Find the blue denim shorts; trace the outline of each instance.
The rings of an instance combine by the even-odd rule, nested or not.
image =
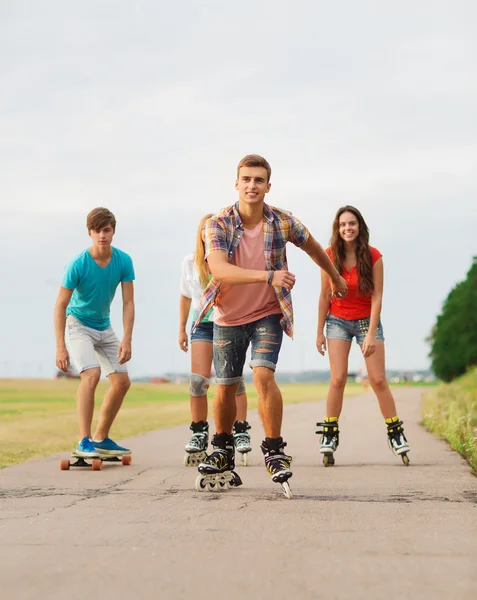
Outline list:
[[[257,367],[265,367],[275,371],[283,337],[283,332],[280,322],[281,314],[274,314],[244,325],[234,326],[221,326],[214,323],[214,367],[216,375],[216,383],[223,385],[232,385],[240,381],[242,376],[248,347],[251,343],[251,360],[248,365],[252,368]]]
[[[326,320],[326,335],[327,339],[334,339],[352,342],[354,336],[358,344],[362,345],[369,329],[370,317],[356,320],[345,320],[329,314]],[[376,342],[384,342],[384,337],[382,323],[379,321],[376,333]]]
[[[211,321],[206,322],[202,321],[197,327],[195,331],[192,332],[195,323],[193,322],[190,337],[190,343],[197,341],[213,343],[213,327],[214,323]]]

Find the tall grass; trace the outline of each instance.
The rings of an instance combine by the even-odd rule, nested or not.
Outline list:
[[[477,370],[475,367],[465,375],[448,384],[441,384],[431,392],[425,394],[423,404],[423,422],[425,427],[432,432],[446,439],[452,448],[459,452],[468,462],[472,469],[477,470]]]

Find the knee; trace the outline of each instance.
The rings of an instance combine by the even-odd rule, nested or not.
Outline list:
[[[190,381],[189,392],[191,396],[196,397],[200,397],[206,395],[209,387],[209,379],[199,374],[191,373],[190,377]]]
[[[253,376],[255,385],[258,390],[262,390],[266,391],[269,387],[273,385],[275,381],[274,378],[274,371],[265,367],[255,367],[253,370]]]
[[[100,369],[95,368],[93,369],[89,369],[81,373],[81,382],[89,388],[91,389],[95,389],[99,382],[101,373]]]
[[[113,387],[116,392],[125,395],[129,389],[131,385],[131,382],[128,375],[126,375],[117,380],[111,382]]]
[[[388,385],[388,383],[385,375],[381,373],[381,375],[370,377],[370,383],[374,391],[375,390],[383,390],[387,389]]]
[[[347,381],[347,373],[343,373],[341,374],[332,375],[331,380],[331,386],[340,389],[344,389],[346,385]]]

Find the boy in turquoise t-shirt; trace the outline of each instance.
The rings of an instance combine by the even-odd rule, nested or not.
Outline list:
[[[120,446],[107,436],[130,385],[126,364],[131,358],[131,344],[134,319],[134,304],[133,281],[135,277],[131,256],[111,246],[117,220],[107,208],[96,208],[87,215],[87,229],[94,245],[79,254],[66,266],[62,283],[56,303],[54,318],[56,341],[56,366],[64,372],[68,372],[71,355],[81,379],[77,394],[77,406],[80,436],[76,454],[85,458],[109,457],[130,454],[130,450]],[[110,307],[119,283],[121,283],[123,303],[123,337],[120,343],[110,325]],[[95,391],[101,376],[101,366],[112,384],[104,398],[94,439],[91,435]],[[65,330],[68,343],[68,350],[65,340]]]

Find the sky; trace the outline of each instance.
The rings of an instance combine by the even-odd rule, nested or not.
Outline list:
[[[294,212],[324,247],[328,244],[334,215],[339,207],[349,203],[360,209],[370,229],[370,243],[383,253],[385,280],[382,316],[388,369],[426,369],[429,365],[427,337],[451,288],[465,277],[476,251],[477,187],[477,40],[475,33],[477,7],[472,0],[385,3],[371,0],[229,2],[88,0],[82,2],[5,0],[0,3],[0,250],[2,268],[0,377],[50,377],[56,372],[53,309],[66,262],[89,245],[85,215],[97,205],[111,209],[118,219],[114,245],[132,255],[136,271],[136,321],[130,370],[132,377],[189,371],[189,357],[180,351],[177,342],[180,269],[183,257],[193,251],[199,218],[236,202],[236,165],[246,153],[265,155],[273,170],[268,203]],[[298,277],[294,291],[295,337],[284,341],[278,368],[283,371],[326,370],[329,362],[317,353],[315,343],[320,271],[304,252],[289,245],[289,268]],[[113,328],[122,334],[120,292],[111,307]],[[360,369],[363,360],[357,347],[351,349],[350,369]]]

